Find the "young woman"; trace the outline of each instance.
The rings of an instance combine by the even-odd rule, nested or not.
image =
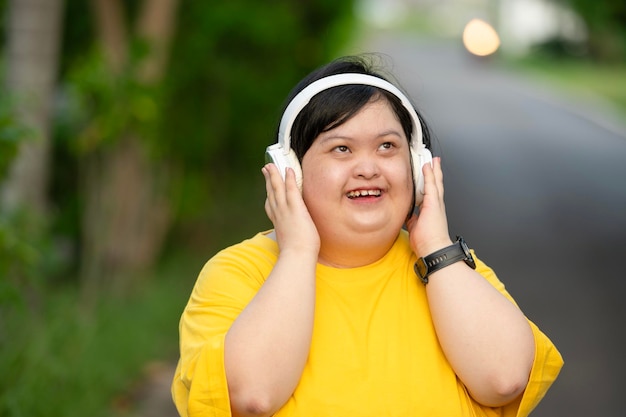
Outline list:
[[[452,240],[448,232],[440,157],[431,159],[429,133],[405,95],[359,57],[339,59],[315,71],[294,88],[279,129],[279,143],[267,149],[271,162],[262,168],[267,190],[266,212],[275,227],[218,253],[203,267],[180,323],[181,356],[171,391],[181,416],[527,416],[557,377],[563,362],[550,340],[523,315],[494,273],[468,249],[463,239]]]

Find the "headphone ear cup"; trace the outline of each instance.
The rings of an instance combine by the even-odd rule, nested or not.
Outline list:
[[[430,151],[426,148],[422,148],[420,149],[411,151],[413,166],[413,172],[415,187],[415,205],[418,205],[422,203],[424,192],[424,177],[422,173],[422,167],[426,164],[432,164],[432,155]]]
[[[266,163],[273,163],[278,169],[284,181],[286,174],[286,169],[291,167],[294,171],[297,185],[301,192],[302,189],[302,170],[298,159],[294,151],[290,150],[288,154],[285,154],[281,145],[277,144],[268,147],[266,150],[266,158],[265,156]]]

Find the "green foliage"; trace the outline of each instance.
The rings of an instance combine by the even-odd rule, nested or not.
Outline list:
[[[0,19],[0,45],[4,45],[6,34],[7,19]],[[6,12],[8,5],[8,1],[10,0],[0,0],[0,16],[5,16],[7,12]]]
[[[335,57],[350,38],[354,25],[352,0],[344,2],[317,0],[302,2],[274,0],[269,3],[246,0],[234,0],[227,2],[201,2],[182,0],[178,12],[178,29],[171,43],[171,52],[163,85],[150,89],[133,81],[133,65],[129,66],[120,79],[113,78],[93,51],[94,35],[82,16],[89,10],[83,2],[72,1],[67,3],[65,39],[62,75],[66,99],[56,118],[55,134],[56,158],[65,164],[56,164],[53,198],[64,216],[63,225],[77,225],[66,214],[79,214],[80,203],[68,191],[66,181],[74,181],[77,163],[66,159],[72,154],[77,161],[85,152],[110,143],[128,128],[140,133],[156,159],[171,168],[175,174],[171,197],[176,213],[176,229],[169,235],[179,239],[175,244],[205,245],[215,241],[216,232],[226,224],[234,225],[227,232],[248,227],[247,234],[265,223],[261,169],[265,147],[274,142],[283,101],[296,82],[312,69]],[[142,56],[142,48],[136,48],[134,65]],[[135,14],[129,10],[129,28]],[[190,229],[195,239],[187,239]]]
[[[195,276],[202,264],[186,259],[179,259],[162,266],[158,274],[150,279],[151,285],[124,299],[106,298],[95,310],[87,312],[81,309],[77,292],[72,286],[48,291],[37,310],[22,304],[9,308],[3,307],[2,352],[0,356],[0,415],[18,417],[71,416],[111,416],[112,398],[125,395],[137,379],[141,377],[143,365],[151,361],[176,358],[177,324]]]
[[[264,190],[260,169],[264,162],[264,149],[276,140],[276,133],[284,100],[295,83],[314,68],[335,57],[350,38],[354,26],[352,12],[353,2],[319,1],[296,2],[275,0],[269,3],[244,0],[234,0],[227,2],[183,2],[179,18],[185,25],[176,34],[165,89],[165,117],[161,119],[161,143],[179,163],[185,184],[178,184],[176,199],[180,208],[176,231],[171,236],[181,238],[177,244],[209,245],[213,249],[227,237],[232,241],[267,224],[263,209]],[[193,242],[184,238],[190,229],[197,238]]]
[[[15,112],[15,107],[10,95],[3,89],[0,92],[0,181],[4,180],[10,165],[17,153],[19,141],[27,139],[30,132],[17,118]]]
[[[120,75],[113,73],[107,66],[99,50],[93,50],[77,61],[67,78],[67,100],[62,121],[66,124],[65,128],[72,132],[65,139],[70,141],[69,146],[81,156],[108,146],[131,133],[146,140],[147,145],[153,144],[152,138],[159,115],[159,102],[156,88],[138,82],[135,73],[137,65],[146,53],[139,48],[134,48],[134,57]]]
[[[4,376],[0,381],[0,415],[7,416],[32,415],[24,410],[20,403],[29,389],[38,388],[30,392],[29,401],[32,401],[32,393],[42,392],[52,386],[51,393],[55,393],[58,388],[53,380],[47,380],[48,388],[41,385],[48,371],[53,375],[58,372],[59,363],[55,361],[46,362],[41,359],[47,355],[46,350],[58,340],[42,339],[66,325],[63,321],[55,322],[53,318],[62,318],[47,309],[48,300],[46,293],[50,286],[46,279],[54,273],[60,263],[44,222],[41,217],[23,208],[12,212],[4,211],[0,212],[0,344],[2,351],[0,358],[0,372]],[[24,393],[17,396],[12,395],[16,390]],[[24,386],[25,378],[32,378]]]
[[[625,24],[626,24],[626,2],[619,0],[598,0],[591,2],[584,0],[561,0],[567,3],[580,14],[583,19],[594,29],[609,26],[613,28],[618,29]]]
[[[53,264],[53,251],[46,251],[49,247],[49,240],[45,232],[45,221],[38,215],[32,212],[28,207],[8,208],[0,203],[0,345],[4,344],[2,337],[9,333],[4,331],[3,327],[6,320],[3,316],[7,306],[14,306],[22,304],[32,289],[41,283],[41,272]],[[3,88],[0,92],[0,187],[6,179],[9,169],[17,154],[21,142],[34,139],[34,132],[20,121],[17,112],[14,97]]]
[[[0,276],[3,280],[0,284],[6,288],[10,281],[22,283],[33,283],[40,280],[40,273],[47,268],[44,266],[47,262],[44,248],[48,245],[43,231],[42,220],[35,215],[23,209],[13,212],[0,211]],[[0,303],[5,294],[0,293]]]
[[[626,58],[626,3],[622,0],[598,0],[594,1],[582,0],[552,0],[559,3],[563,3],[570,6],[583,20],[586,24],[589,31],[589,38],[588,42],[589,53],[592,58],[599,61],[614,62],[623,62]]]
[[[168,117],[163,119],[163,140],[169,141],[171,149],[180,155],[188,166],[211,168],[211,174],[222,172],[228,176],[237,175],[250,176],[252,166],[254,174],[263,162],[264,148],[275,140],[275,131],[280,115],[281,105],[291,87],[306,73],[333,57],[345,43],[353,26],[350,22],[352,2],[311,1],[305,2],[275,1],[271,4],[242,0],[234,0],[229,2],[184,2],[180,12],[180,21],[185,22],[185,30],[178,31],[168,79]]]

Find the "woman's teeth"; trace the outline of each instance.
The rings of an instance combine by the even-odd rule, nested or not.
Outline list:
[[[377,197],[381,195],[381,191],[379,190],[354,190],[356,191],[351,191],[347,193],[348,198],[355,198],[363,196],[377,196]]]

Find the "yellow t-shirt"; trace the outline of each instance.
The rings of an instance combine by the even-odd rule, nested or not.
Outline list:
[[[295,417],[354,416],[490,416],[519,417],[528,415],[543,397],[563,366],[562,358],[550,340],[531,322],[537,349],[529,383],[522,397],[505,407],[489,408],[473,401],[449,364],[439,345],[432,322],[424,287],[413,271],[415,256],[411,251],[406,231],[402,231],[392,248],[381,260],[363,267],[348,269],[337,269],[318,264],[316,278],[316,303],[313,334],[308,360],[299,383],[290,399],[275,415]],[[201,272],[180,322],[180,343],[181,355],[172,387],[173,398],[181,416],[231,416],[223,358],[224,338],[230,326],[263,284],[275,264],[278,254],[277,243],[261,233],[250,239],[221,251],[207,263]],[[477,259],[477,271],[509,299],[513,301],[491,269]]]

